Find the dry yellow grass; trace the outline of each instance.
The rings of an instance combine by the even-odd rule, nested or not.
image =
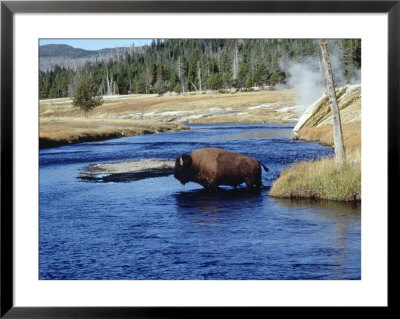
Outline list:
[[[332,125],[323,125],[325,126],[313,127],[309,127],[302,129],[299,133],[298,137],[300,140],[311,141],[317,142],[324,145],[333,146],[333,129]],[[350,148],[357,147],[361,146],[361,121],[355,121],[342,124],[343,137],[344,143],[346,148]]]
[[[40,148],[57,146],[82,142],[103,140],[118,137],[160,133],[168,131],[176,131],[186,129],[184,125],[177,123],[156,123],[145,121],[119,120],[91,118],[81,118],[66,117],[57,119],[44,118],[40,120],[40,125],[39,144]]]
[[[209,117],[193,118],[188,121],[189,124],[201,124],[208,123],[206,124],[229,123],[281,123],[294,122],[297,116],[295,112],[287,112],[285,117],[273,110],[265,109],[261,109],[259,110],[255,110],[251,112],[239,112],[230,114],[226,114],[214,115]]]
[[[147,112],[168,112],[175,111],[202,112],[207,113],[210,108],[218,109],[227,108],[232,111],[262,104],[276,103],[292,105],[294,100],[295,90],[278,90],[276,91],[242,92],[234,93],[202,94],[192,94],[172,96],[142,95],[132,95],[120,96],[117,98],[106,98],[103,104],[90,112],[90,117],[108,118],[114,116],[122,116],[134,113]],[[81,116],[82,114],[78,108],[73,107],[70,99],[43,100],[40,101],[40,118],[48,117]]]
[[[283,171],[280,177],[273,185],[270,191],[269,195],[275,197],[323,199],[341,201],[361,201],[361,148],[358,147],[346,152],[347,163],[339,172],[336,168],[334,158],[324,158],[316,161],[299,163]]]

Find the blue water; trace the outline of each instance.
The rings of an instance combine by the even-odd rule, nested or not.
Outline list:
[[[332,149],[317,144],[288,140],[292,126],[273,124],[251,125],[193,125],[190,131],[133,137],[40,150],[40,206],[39,279],[123,279],[135,280],[216,279],[257,280],[361,279],[361,221],[360,206],[330,202],[279,200],[268,196],[269,188],[284,168],[297,161],[332,155]],[[197,148],[212,146],[249,155],[261,161],[271,170],[267,173],[263,170],[263,182],[267,187],[259,193],[249,194],[242,188],[235,190],[226,186],[216,193],[206,193],[200,185],[192,183],[183,186],[172,176],[152,178],[122,183],[97,183],[82,181],[77,177],[88,164],[155,158],[173,160],[182,153],[189,153]]]

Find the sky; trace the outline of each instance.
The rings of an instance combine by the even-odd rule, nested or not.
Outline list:
[[[40,45],[55,44],[64,44],[69,45],[73,47],[88,50],[97,50],[105,48],[126,47],[130,47],[133,42],[136,47],[152,43],[151,42],[151,39],[40,39],[39,41]]]

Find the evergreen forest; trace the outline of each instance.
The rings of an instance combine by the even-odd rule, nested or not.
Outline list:
[[[156,39],[149,45],[115,50],[115,54],[108,54],[106,58],[99,57],[88,59],[82,65],[55,65],[45,71],[39,71],[39,99],[67,97],[72,97],[82,76],[88,74],[97,86],[99,95],[148,94],[163,94],[167,92],[175,92],[179,94],[191,92],[201,92],[209,90],[220,92],[226,92],[232,90],[245,90],[272,89],[286,86],[290,75],[287,65],[292,62],[301,63],[306,60],[314,61],[315,68],[322,70],[322,60],[318,39]],[[335,56],[342,71],[344,80],[348,82],[357,75],[361,67],[361,39],[341,39],[339,40],[329,40],[328,46],[330,54]]]

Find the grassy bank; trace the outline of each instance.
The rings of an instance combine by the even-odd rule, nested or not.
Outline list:
[[[343,131],[347,163],[339,172],[336,168],[334,158],[325,158],[315,161],[300,162],[283,171],[281,175],[271,188],[269,195],[274,197],[323,199],[341,201],[361,201],[361,122],[352,122],[343,125]],[[315,141],[325,145],[333,145],[332,129],[332,125],[308,128],[302,131],[299,137],[303,140],[311,141]]]
[[[274,184],[270,191],[269,195],[274,197],[297,198],[325,199],[329,200],[346,201],[361,201],[361,155],[360,148],[355,148],[346,153],[347,163],[340,171],[336,171],[335,163],[333,158],[324,158],[316,161],[299,163],[288,169],[284,170],[279,178]]]
[[[178,123],[157,123],[149,121],[141,121],[105,119],[97,118],[67,117],[54,119],[48,118],[40,118],[39,148],[44,148],[86,142],[98,141],[121,137],[160,133],[187,129],[187,127]]]

